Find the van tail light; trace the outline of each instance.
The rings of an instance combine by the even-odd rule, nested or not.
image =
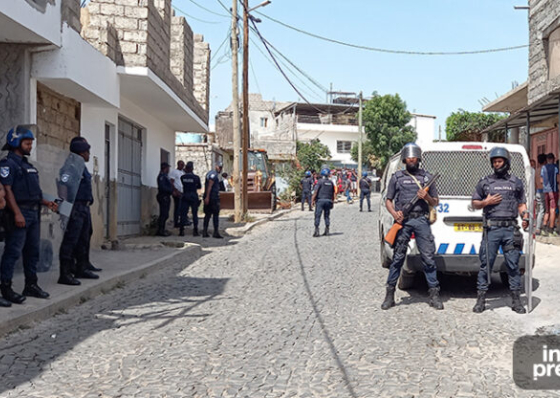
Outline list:
[[[480,145],[467,144],[462,146],[462,149],[471,150],[482,150],[484,146]]]

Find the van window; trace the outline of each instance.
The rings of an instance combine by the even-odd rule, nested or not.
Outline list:
[[[474,191],[475,187],[482,177],[492,173],[488,152],[484,151],[426,151],[423,154],[421,167],[433,174],[438,173],[441,175],[437,183],[437,189],[440,196],[456,196],[471,197]],[[526,190],[525,166],[522,154],[513,152],[511,155],[511,172],[522,180]]]

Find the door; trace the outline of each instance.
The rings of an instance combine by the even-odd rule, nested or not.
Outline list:
[[[104,221],[105,237],[110,239],[111,209],[111,200],[110,175],[111,177],[110,161],[112,152],[111,149],[111,125],[105,123],[105,157],[104,162],[105,176],[104,174],[105,182],[104,192],[105,196],[104,211],[105,217]]]
[[[142,128],[126,120],[119,118],[118,137],[118,182],[117,187],[118,191],[117,236],[123,236],[138,235],[141,231],[141,175],[142,163],[141,159],[142,141]]]

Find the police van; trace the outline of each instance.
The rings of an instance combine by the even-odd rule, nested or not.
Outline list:
[[[436,185],[439,195],[439,203],[437,207],[437,219],[431,226],[436,248],[435,259],[438,272],[469,275],[478,273],[480,264],[479,253],[483,231],[482,209],[476,210],[471,207],[471,198],[477,184],[482,177],[493,173],[489,157],[490,150],[496,146],[505,147],[511,154],[511,172],[523,181],[526,197],[530,186],[531,166],[525,149],[522,145],[491,143],[467,142],[439,142],[423,144],[422,149],[422,159],[419,166],[432,174],[440,173]],[[378,225],[381,263],[383,267],[388,268],[392,258],[392,248],[384,241],[384,237],[395,221],[385,206],[388,183],[395,172],[404,168],[400,152],[390,159],[381,180],[381,188],[380,215]],[[399,289],[407,289],[412,286],[415,273],[423,270],[422,261],[413,236],[398,284]],[[501,247],[493,268],[494,273],[499,272],[503,283],[507,284],[507,269]],[[521,230],[523,236],[524,244],[519,264],[522,273],[524,272],[528,245],[528,232]],[[521,227],[521,218],[517,223]]]

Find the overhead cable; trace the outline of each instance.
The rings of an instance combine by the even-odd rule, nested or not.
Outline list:
[[[209,21],[198,18],[191,15],[173,5],[172,4],[172,8],[179,12],[187,17],[202,23],[213,24],[219,24],[223,22],[213,21]]]
[[[196,1],[192,0],[188,0],[192,3],[198,7],[210,13],[218,16],[223,17],[229,18],[231,16],[227,15],[218,13],[207,8],[199,4]]]

